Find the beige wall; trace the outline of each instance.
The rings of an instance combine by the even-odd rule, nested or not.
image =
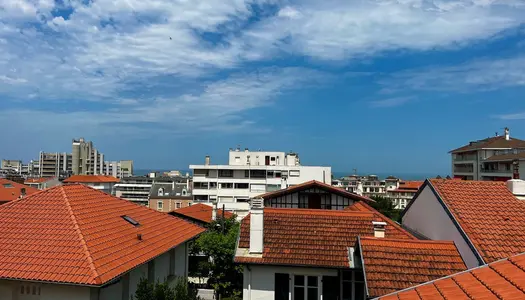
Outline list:
[[[176,209],[189,206],[192,201],[191,199],[159,199],[151,198],[147,201],[149,202],[149,207],[153,209],[158,210],[162,212],[170,212]],[[159,208],[159,202],[162,202],[162,208]],[[180,207],[177,206],[177,203],[180,203]]]

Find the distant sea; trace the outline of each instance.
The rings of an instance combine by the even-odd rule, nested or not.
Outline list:
[[[361,173],[358,175],[377,175],[381,180],[389,176],[392,176],[406,180],[424,180],[428,178],[434,178],[439,175],[444,178],[450,174],[426,173],[412,173],[395,172],[391,173]],[[153,169],[134,169],[134,176],[143,176],[148,174],[152,172],[157,172],[162,173],[171,171],[172,170]],[[353,171],[345,172],[337,171],[333,171],[332,174],[334,178],[340,178],[345,176],[352,175]],[[191,170],[180,170],[183,175],[187,172],[191,174]],[[178,169],[171,169],[176,170]]]

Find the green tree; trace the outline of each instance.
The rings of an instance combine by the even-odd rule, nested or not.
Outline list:
[[[379,196],[371,196],[370,198],[374,200],[375,202],[370,203],[372,207],[384,215],[397,222],[401,221],[400,220],[400,210],[395,209],[395,206],[391,199],[385,197]]]
[[[174,288],[172,288],[166,283],[160,283],[158,282],[154,284],[149,282],[147,279],[142,278],[137,286],[137,290],[133,298],[135,300],[200,300],[195,289],[189,287],[186,278],[179,278],[176,280],[176,284]]]
[[[210,258],[206,266],[209,271],[209,284],[214,288],[215,292],[223,298],[228,297],[233,297],[240,294],[242,287],[242,267],[234,264],[233,260],[235,252],[236,244],[240,226],[234,217],[224,219],[220,217],[209,225],[208,231],[201,235],[194,244],[193,253],[203,253]]]

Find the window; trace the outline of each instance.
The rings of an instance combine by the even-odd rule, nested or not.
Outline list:
[[[240,157],[235,157],[235,163],[240,163]]]
[[[276,161],[276,157],[271,157],[271,159],[269,159],[273,162]]]
[[[245,170],[245,175],[244,176],[245,178],[249,178],[250,176],[250,171],[249,170]]]
[[[233,189],[233,183],[220,183],[220,189]]]
[[[194,172],[194,176],[201,176],[208,177],[209,175],[209,170],[205,169],[195,169]]]
[[[343,300],[365,299],[365,291],[364,276],[361,270],[349,270],[347,271],[343,271],[342,281],[343,295]]]
[[[293,298],[295,300],[317,300],[319,295],[318,294],[318,276],[312,276],[294,275],[294,288],[293,293],[294,291]]]
[[[2,185],[4,186],[2,187],[7,188],[13,188],[13,185],[9,183],[6,183]]]
[[[163,201],[157,201],[157,208],[158,210],[162,210],[163,208]]]
[[[194,182],[194,188],[197,189],[208,189],[208,182]],[[211,182],[210,185],[212,184]]]
[[[235,189],[247,189],[249,188],[249,184],[247,183],[235,183]]]
[[[292,177],[299,177],[300,175],[300,171],[298,170],[290,170],[289,172],[289,176]]]
[[[266,185],[262,184],[251,184],[250,189],[251,192],[265,192],[266,190]]]
[[[181,208],[181,202],[177,202],[176,205],[177,210],[179,208]]]
[[[289,274],[276,273],[275,276],[275,300],[288,300],[289,298]]]
[[[158,196],[164,196],[164,189],[162,188],[161,187],[158,191]]]
[[[219,177],[226,178],[232,178],[233,176],[233,170],[219,170]]]
[[[135,226],[139,226],[140,224],[139,222],[130,217],[126,215],[124,215],[120,217],[122,217],[122,218],[131,224]]]
[[[266,171],[264,170],[251,170],[250,173],[250,177],[253,178],[266,178]]]
[[[217,187],[217,182],[210,182],[209,185],[209,189],[216,189]]]
[[[184,188],[182,191],[182,196],[186,196],[187,194],[187,192]]]

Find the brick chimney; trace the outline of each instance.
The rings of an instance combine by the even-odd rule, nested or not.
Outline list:
[[[379,238],[384,238],[385,236],[386,222],[379,222],[373,221],[372,224],[373,224],[374,232],[374,237]]]
[[[264,200],[261,198],[256,198],[251,200],[250,215],[250,239],[249,254],[262,254],[264,247],[263,242],[264,230]]]
[[[515,195],[518,199],[523,200],[525,200],[525,182],[524,180],[516,179],[511,179],[513,180],[508,180],[506,184],[510,192]]]

